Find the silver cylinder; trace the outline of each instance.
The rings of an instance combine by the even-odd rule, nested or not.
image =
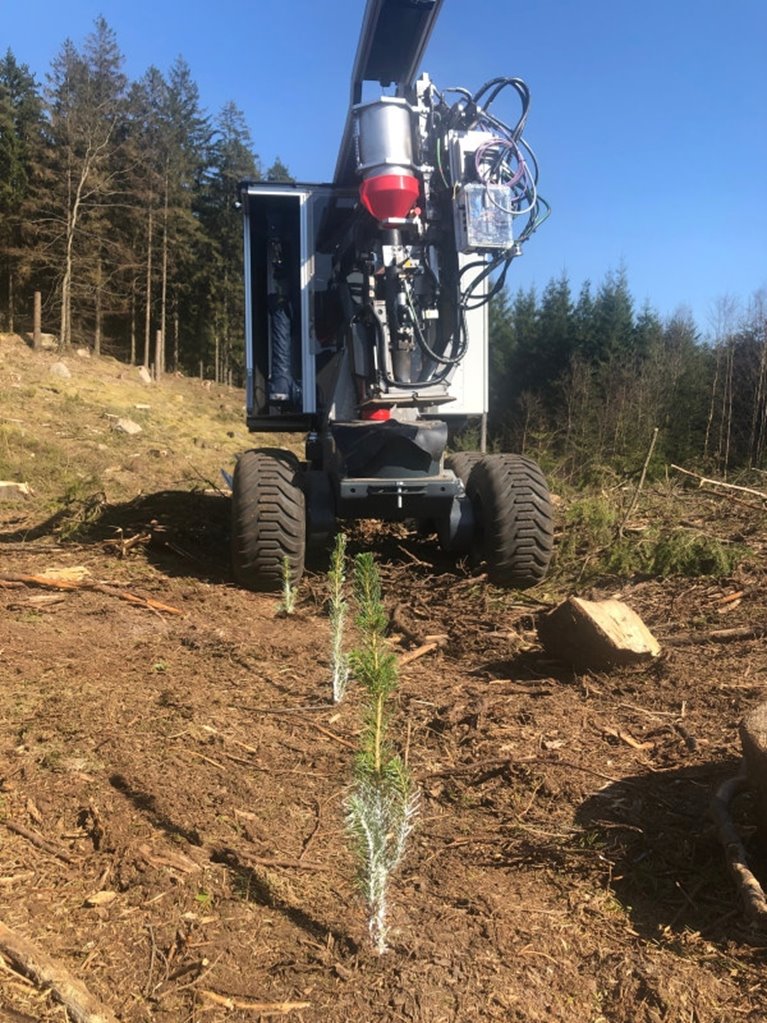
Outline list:
[[[413,174],[412,108],[405,100],[394,97],[382,97],[379,101],[355,106],[357,171],[365,178],[381,173],[398,173]]]

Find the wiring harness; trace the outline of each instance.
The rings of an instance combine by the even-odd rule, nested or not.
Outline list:
[[[464,265],[459,272],[459,304],[464,311],[481,307],[504,288],[507,274],[513,259],[521,253],[523,245],[551,213],[549,204],[538,192],[538,163],[534,151],[524,137],[530,103],[530,90],[523,80],[515,77],[497,77],[488,81],[474,93],[459,87],[444,89],[445,93],[459,94],[459,100],[449,107],[443,95],[434,90],[439,102],[439,129],[436,136],[436,165],[443,185],[454,194],[464,182],[451,180],[449,162],[445,159],[448,131],[475,131],[486,133],[488,137],[474,152],[473,170],[476,181],[484,187],[484,202],[495,207],[509,217],[526,218],[514,241],[508,248]],[[522,106],[518,121],[511,127],[490,111],[494,102],[507,88],[516,92]]]

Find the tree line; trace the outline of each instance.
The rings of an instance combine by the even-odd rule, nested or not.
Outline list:
[[[288,170],[278,157],[264,174],[243,114],[232,101],[212,118],[201,107],[199,91],[185,59],[178,58],[166,74],[151,66],[138,81],[128,81],[115,34],[103,18],[99,18],[80,49],[68,39],[54,58],[43,87],[10,50],[0,60],[0,327],[10,331],[30,328],[33,291],[42,292],[44,327],[56,334],[62,347],[77,343],[164,371],[169,368],[204,371],[221,381],[239,376],[242,363],[244,310],[241,216],[234,207],[241,179],[291,180]]]
[[[655,456],[657,466],[671,462],[705,467],[724,476],[743,467],[767,469],[767,296],[762,290],[754,294],[744,309],[732,299],[719,299],[714,305],[711,337],[702,339],[690,314],[682,310],[664,320],[649,306],[636,310],[625,272],[610,272],[595,290],[588,282],[575,296],[565,275],[550,281],[539,297],[533,289],[503,294],[490,306],[490,435],[502,449],[532,453],[580,481],[599,477],[604,467],[630,472],[642,466],[655,427],[660,428]]]
[[[10,50],[0,60],[0,330],[30,329],[33,292],[42,292],[44,325],[65,346],[76,343],[163,371],[171,367],[239,383],[242,375],[244,307],[241,214],[234,208],[241,179],[292,180],[278,157],[264,174],[242,111],[231,101],[213,118],[204,111],[190,67],[179,57],[165,74],[153,66],[138,80],[129,82],[115,34],[101,17],[80,48],[66,40],[52,63],[43,87]],[[588,283],[574,296],[566,275],[550,281],[539,296],[534,290],[500,293],[491,305],[490,433],[494,443],[510,450],[532,451],[581,477],[605,464],[628,468],[640,465],[655,426],[661,428],[656,458],[707,466],[724,474],[743,465],[763,467],[767,451],[767,299],[758,292],[743,311],[724,298],[717,303],[712,338],[702,340],[690,315],[680,312],[663,321],[650,306],[636,310],[625,273],[613,272],[594,290]]]

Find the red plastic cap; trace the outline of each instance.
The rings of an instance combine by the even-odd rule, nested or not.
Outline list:
[[[380,408],[366,409],[362,410],[361,415],[362,419],[370,421],[386,421],[390,419],[391,411],[389,407],[378,407]]]
[[[419,195],[420,187],[418,180],[411,175],[395,174],[384,174],[363,180],[360,189],[360,198],[366,209],[379,221],[385,221],[392,218],[399,219],[406,217]]]

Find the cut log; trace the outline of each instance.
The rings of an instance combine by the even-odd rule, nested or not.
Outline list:
[[[660,645],[636,612],[620,601],[613,599],[589,601],[573,596],[538,621],[538,638],[550,657],[566,662],[579,670],[593,669],[597,670],[623,665],[635,664],[651,660],[660,654]]]
[[[762,835],[767,840],[767,702],[763,702],[746,715],[739,728],[741,742],[749,783],[757,794],[759,819]]]

